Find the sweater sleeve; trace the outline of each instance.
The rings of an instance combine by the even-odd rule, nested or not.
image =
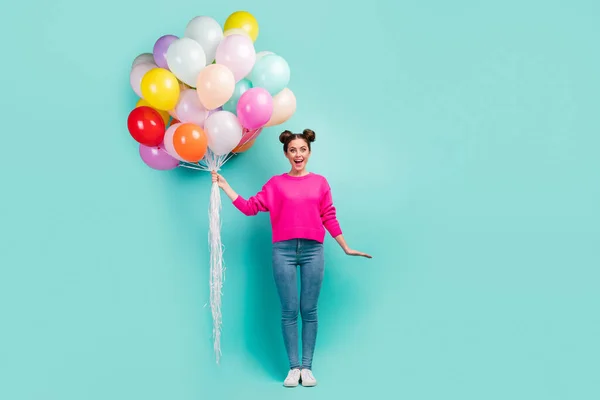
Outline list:
[[[263,186],[260,192],[246,200],[246,199],[239,195],[233,203],[234,206],[244,214],[247,216],[254,216],[258,214],[258,212],[269,212],[268,199],[268,192],[269,190],[268,183]]]
[[[338,223],[336,212],[336,208],[334,207],[331,192],[329,185],[328,184],[326,190],[322,197],[320,206],[321,218],[324,226],[331,236],[335,238],[342,233],[339,222]]]

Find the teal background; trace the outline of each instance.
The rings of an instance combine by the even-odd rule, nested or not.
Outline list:
[[[271,3],[265,0],[215,2],[138,0],[93,2],[61,0],[11,3],[4,9],[0,31],[3,36],[0,107],[3,122],[0,277],[0,398],[8,400],[313,398],[318,399],[597,399],[600,350],[599,290],[600,194],[599,182],[600,4],[593,1],[373,1],[354,7],[342,0]],[[223,303],[222,365],[215,366],[208,299],[207,212],[210,184],[209,174],[180,170],[159,173],[143,165],[126,128],[126,117],[137,100],[127,78],[133,57],[151,49],[156,38],[167,33],[181,35],[189,18],[208,14],[223,23],[229,13],[246,8],[257,17],[261,30],[255,48],[277,52],[288,60],[292,71],[290,86],[298,98],[297,114],[284,126],[265,130],[253,150],[228,162],[223,172],[239,193],[252,196],[269,177],[288,169],[276,137],[283,127],[296,131],[309,127],[317,132],[310,168],[329,178],[346,239],[352,247],[375,255],[372,260],[346,257],[331,238],[326,239],[327,271],[320,304],[320,330],[315,359],[318,388],[282,389],[287,366],[279,329],[279,304],[271,277],[268,215],[246,218],[224,200],[223,237],[227,267]]]

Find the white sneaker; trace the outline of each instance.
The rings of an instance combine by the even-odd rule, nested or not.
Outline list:
[[[290,370],[285,380],[284,381],[284,386],[287,387],[294,387],[298,386],[300,378],[301,373],[300,369],[297,368],[295,369]]]
[[[312,387],[317,385],[317,381],[313,375],[311,370],[307,369],[302,369],[301,372],[301,382],[303,386],[308,387]]]

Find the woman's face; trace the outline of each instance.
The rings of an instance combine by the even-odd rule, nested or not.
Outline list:
[[[307,163],[311,153],[309,149],[308,145],[306,141],[302,139],[294,139],[289,143],[286,155],[292,166],[292,169],[299,172],[305,169]]]

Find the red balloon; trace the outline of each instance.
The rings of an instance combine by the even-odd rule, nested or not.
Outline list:
[[[166,128],[162,116],[153,108],[146,106],[140,106],[132,110],[129,115],[127,122],[129,131],[134,140],[143,145],[150,147],[158,146],[163,140]]]

